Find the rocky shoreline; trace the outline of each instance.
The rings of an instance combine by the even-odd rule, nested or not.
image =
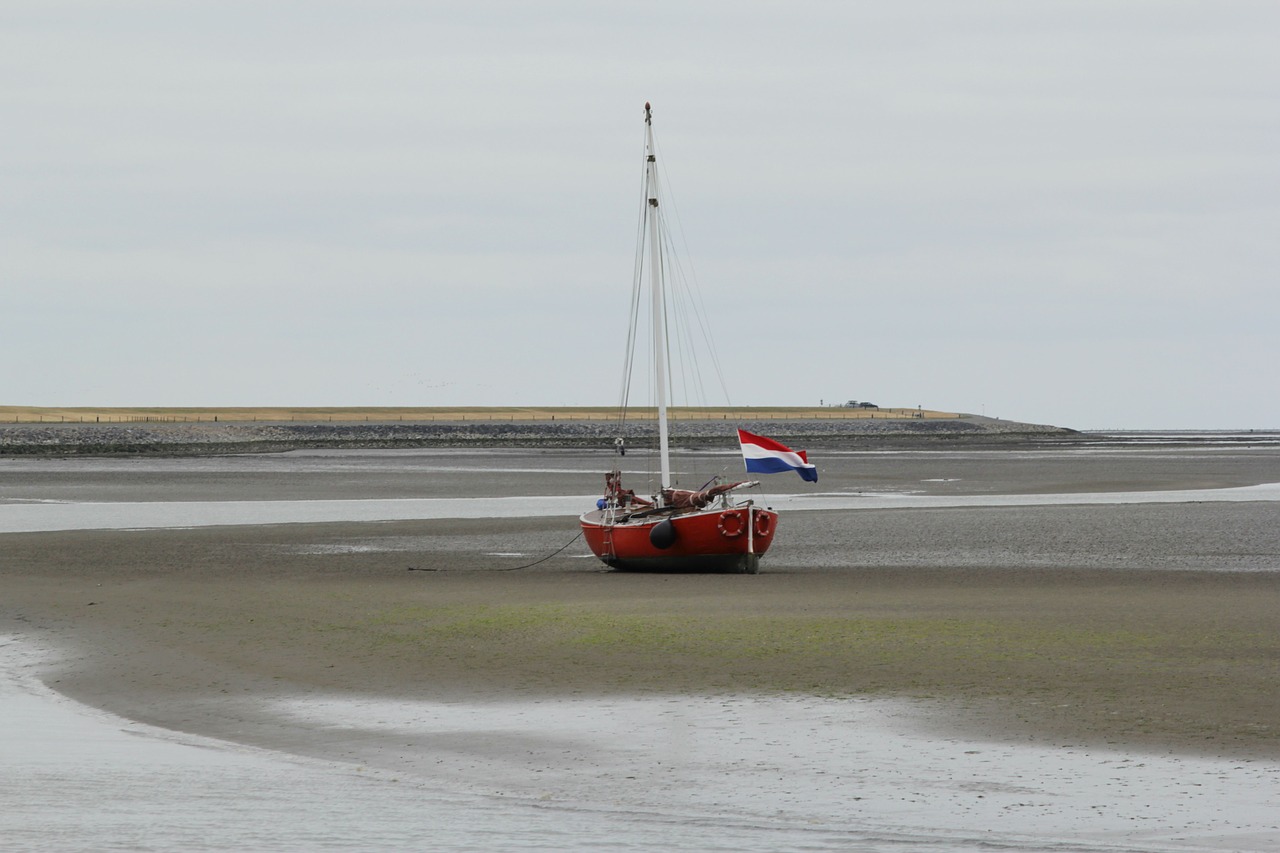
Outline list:
[[[210,455],[275,452],[301,449],[455,447],[518,447],[579,448],[612,447],[620,431],[615,421],[482,421],[351,423],[242,423],[22,424],[0,425],[0,456],[33,455]],[[1068,444],[1082,439],[1082,434],[1066,428],[975,417],[943,420],[923,419],[781,419],[747,422],[703,420],[672,421],[672,441],[676,446],[701,447],[732,441],[737,427],[810,447],[929,445],[941,442],[971,445]],[[622,432],[629,445],[645,446],[657,431],[650,423],[633,423]]]

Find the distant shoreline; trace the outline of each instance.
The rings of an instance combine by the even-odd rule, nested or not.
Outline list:
[[[288,451],[302,449],[358,449],[434,447],[472,448],[491,447],[612,448],[620,435],[634,447],[645,447],[657,430],[642,415],[620,426],[614,413],[599,409],[486,410],[474,409],[441,411],[439,420],[421,419],[426,410],[401,410],[417,416],[414,420],[382,410],[341,410],[332,422],[309,410],[310,420],[231,420],[201,409],[201,420],[178,420],[177,410],[157,410],[124,422],[69,420],[4,423],[5,410],[0,409],[0,456],[117,455],[213,455]],[[736,427],[763,432],[782,441],[816,447],[906,444],[916,446],[940,443],[1015,445],[1080,441],[1081,434],[1070,429],[957,414],[892,415],[885,410],[841,418],[840,411],[757,409],[677,410],[671,421],[672,441],[679,447],[733,446]]]
[[[612,450],[619,435],[636,451],[656,446],[656,426],[643,410],[620,425],[614,409],[562,407],[530,409],[511,408],[161,409],[46,409],[0,406],[0,456],[197,456],[275,453],[306,449],[521,448]],[[1273,444],[1280,439],[1280,430],[1146,431],[1087,431],[959,413],[898,409],[791,408],[675,408],[669,421],[674,449],[733,448],[738,427],[771,436],[799,449],[935,449],[941,447],[1016,449],[1112,444],[1149,445],[1197,445],[1239,442]]]

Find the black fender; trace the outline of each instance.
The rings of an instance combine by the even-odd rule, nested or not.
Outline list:
[[[674,545],[678,537],[677,531],[671,519],[667,519],[651,528],[649,535],[650,542],[655,548],[662,549],[666,549]]]

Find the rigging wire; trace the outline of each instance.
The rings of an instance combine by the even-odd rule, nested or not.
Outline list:
[[[673,252],[672,257],[675,275],[671,277],[680,288],[673,288],[678,296],[683,296],[685,301],[675,300],[681,307],[688,306],[688,312],[693,318],[701,335],[722,393],[727,405],[732,405],[719,358],[712,327],[709,321],[701,290],[698,286],[696,273],[673,190],[664,183],[663,188],[666,205],[671,211],[683,256],[687,259],[689,274],[685,274],[681,261],[681,255]],[[672,237],[665,212],[658,222],[667,235],[667,243],[674,246],[676,242]],[[683,326],[687,331],[685,337],[691,351],[695,350],[692,323],[688,323]],[[704,400],[708,399],[701,386],[701,373],[697,372],[699,396]],[[659,148],[655,137],[654,147]]]
[[[628,413],[635,387],[637,350],[645,340],[651,350],[653,323],[663,320],[664,345],[675,357],[665,361],[665,383],[668,390],[668,405],[709,405],[710,397],[701,356],[707,357],[725,404],[732,405],[704,300],[697,286],[696,273],[690,260],[686,271],[685,261],[675,249],[680,244],[688,255],[688,244],[674,199],[658,165],[662,156],[655,136],[651,150],[648,144],[650,136],[646,129],[642,163],[640,210],[637,220],[630,312],[619,402],[619,438],[629,432]],[[657,244],[656,259],[666,292],[663,318],[654,318],[645,298],[645,278],[653,274],[648,257],[651,237]],[[654,391],[658,383],[654,361],[651,357],[644,372],[649,384],[647,400],[654,401]],[[654,478],[654,462],[649,458],[648,473],[651,486]],[[675,219],[676,231],[673,235],[667,207]],[[661,206],[650,206],[649,198],[661,198]],[[649,229],[648,216],[655,216],[654,227]],[[651,332],[642,339],[641,334],[646,328]]]
[[[632,290],[630,298],[628,332],[626,348],[624,359],[618,417],[620,429],[625,431],[626,415],[630,397],[640,305],[643,289],[644,257],[645,208],[647,204],[647,169],[643,169],[641,175],[641,204],[637,218],[637,237],[635,241],[636,253],[633,262]]]

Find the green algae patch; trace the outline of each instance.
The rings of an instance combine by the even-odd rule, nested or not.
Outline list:
[[[362,614],[343,623],[312,624],[312,630],[331,637],[331,649],[456,661],[463,679],[485,680],[492,674],[536,690],[537,685],[570,682],[585,689],[602,688],[798,691],[827,695],[893,691],[927,695],[949,692],[1040,694],[1053,692],[1066,680],[1101,680],[1101,689],[1119,691],[1128,672],[1163,668],[1168,651],[1178,648],[1179,667],[1190,672],[1225,643],[1256,649],[1265,639],[1256,636],[1212,637],[1197,651],[1195,639],[1173,632],[1105,630],[1017,620],[879,617],[860,614],[847,617],[650,611],[636,612],[605,605],[531,604],[404,604]]]

